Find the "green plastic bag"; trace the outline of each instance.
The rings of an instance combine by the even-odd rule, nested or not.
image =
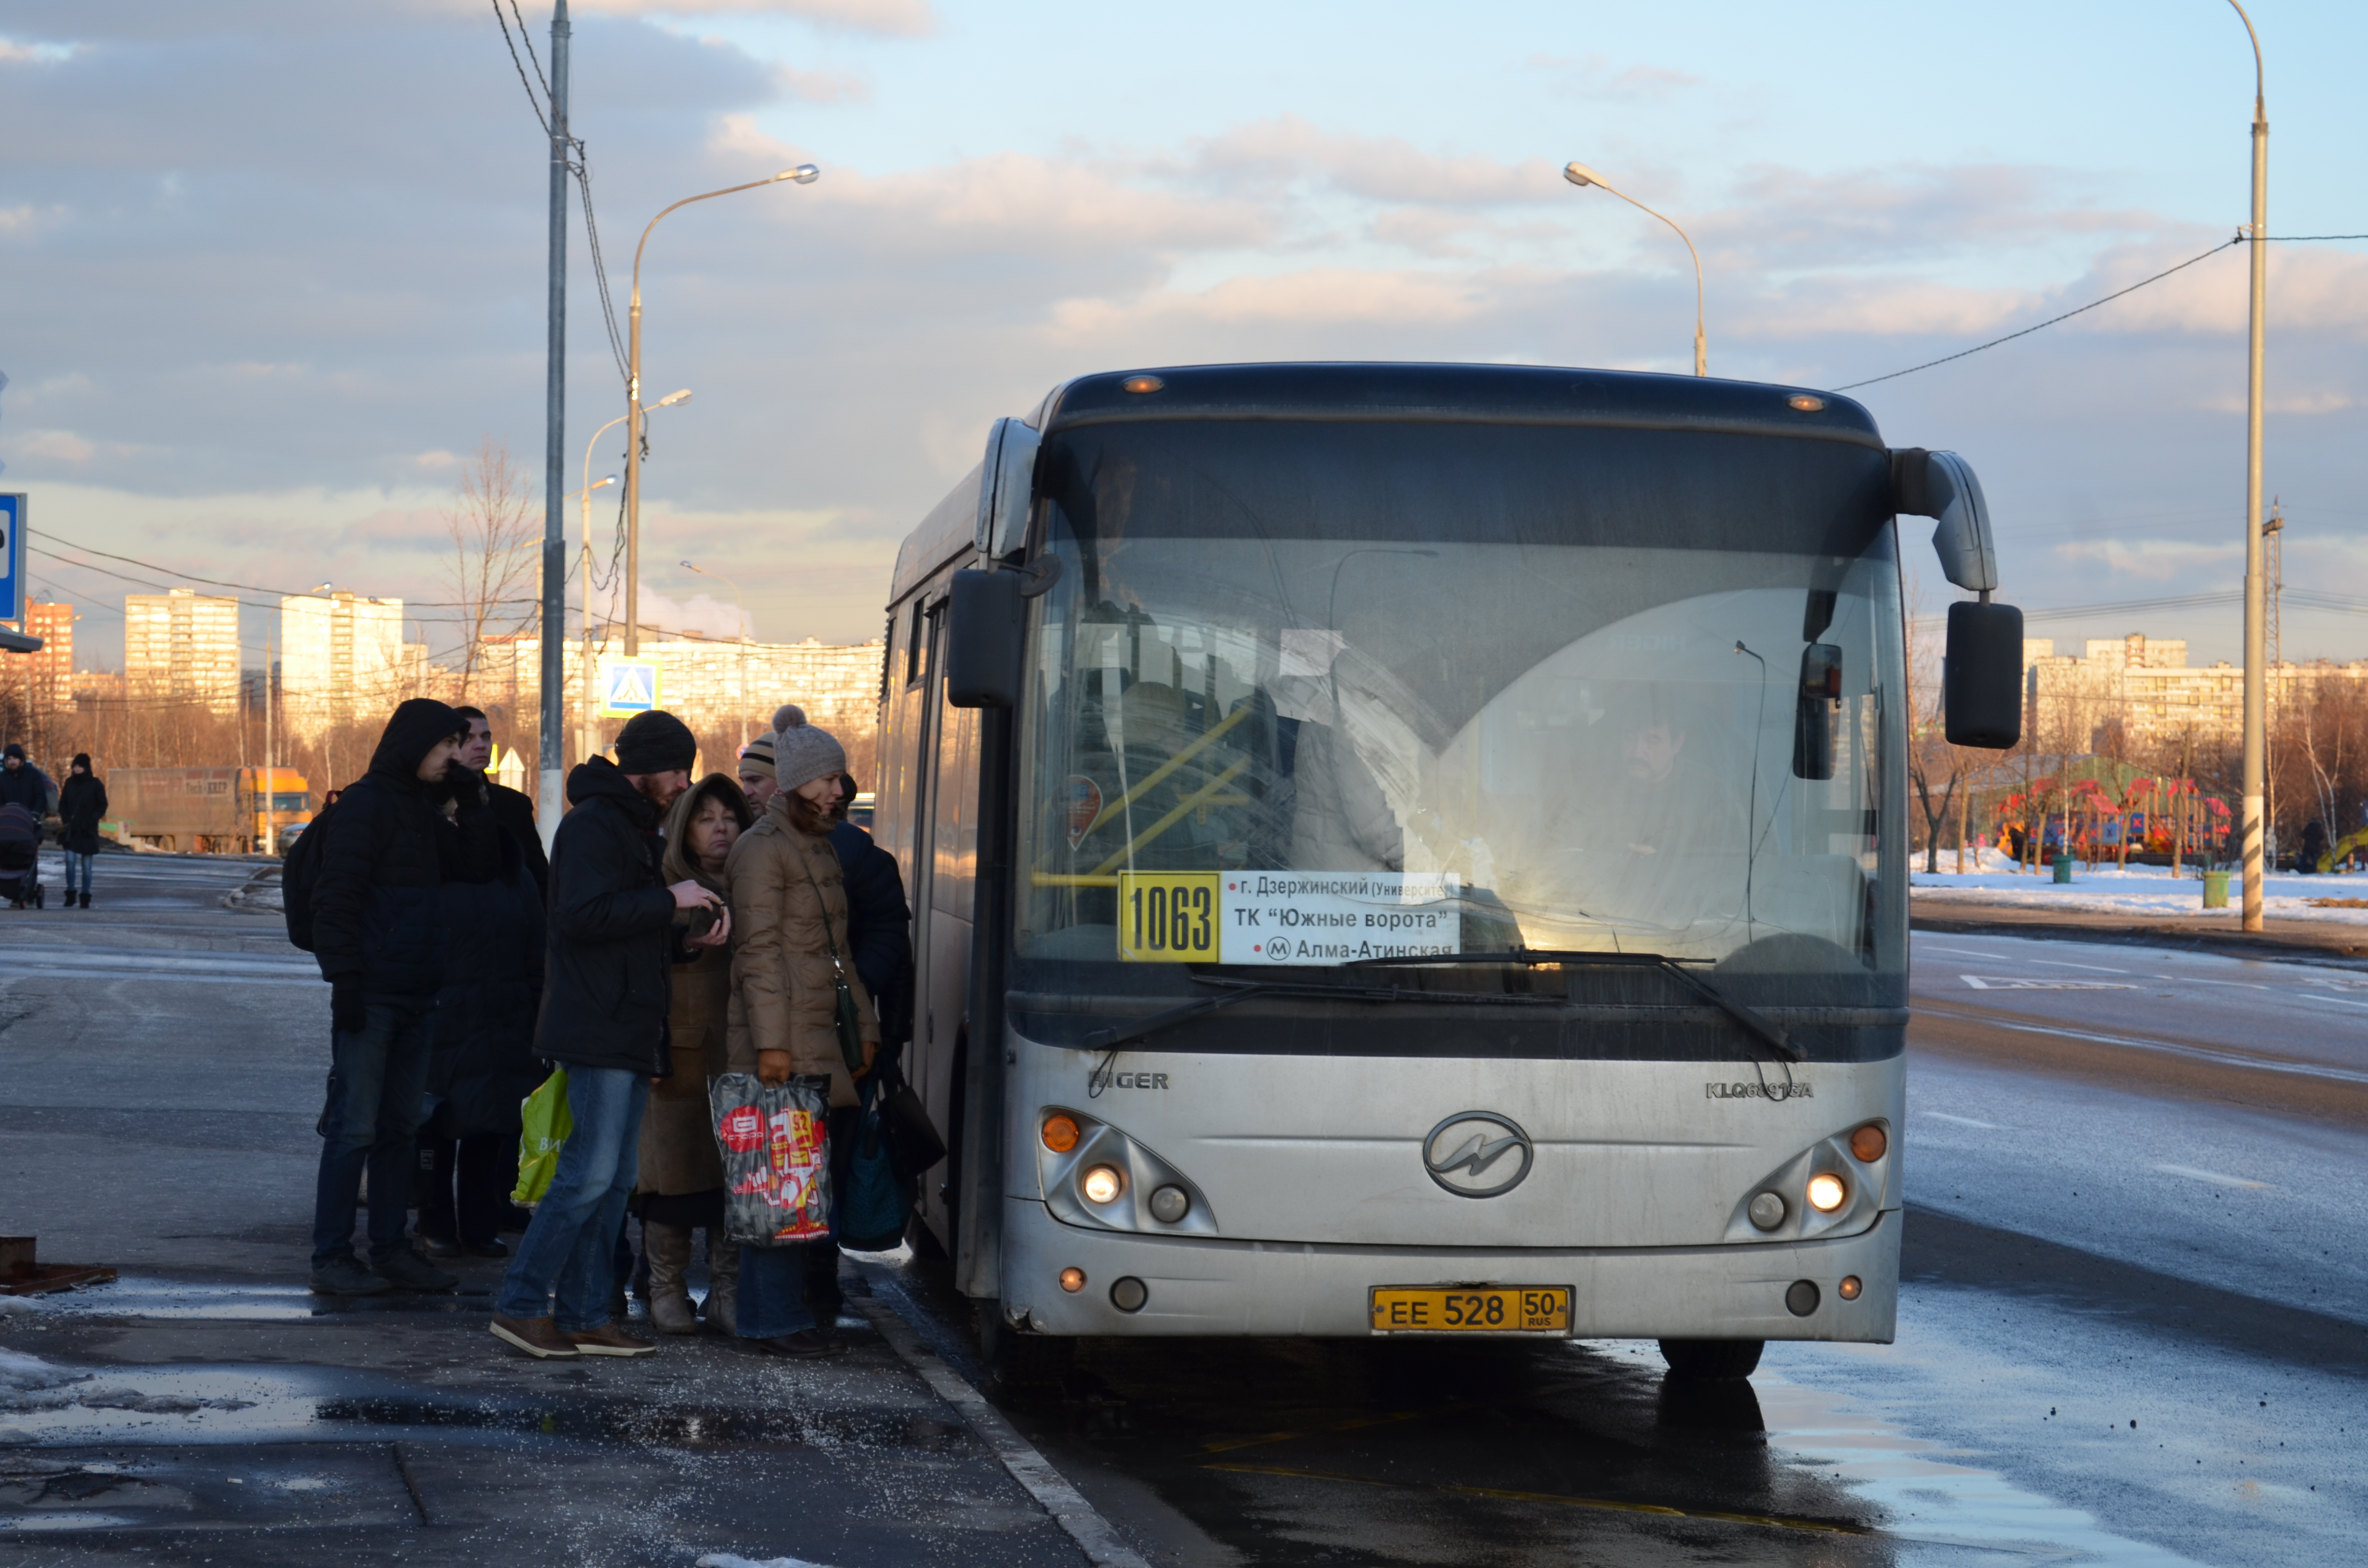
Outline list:
[[[564,1068],[555,1068],[549,1078],[521,1103],[522,1124],[518,1180],[510,1200],[522,1205],[539,1202],[552,1185],[562,1148],[572,1131],[567,1074]]]

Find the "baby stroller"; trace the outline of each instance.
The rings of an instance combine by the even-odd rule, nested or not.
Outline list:
[[[39,882],[38,850],[40,839],[40,824],[25,807],[11,804],[0,807],[0,896],[6,896],[12,907],[45,907],[45,895]]]

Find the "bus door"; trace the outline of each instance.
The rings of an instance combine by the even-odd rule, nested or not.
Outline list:
[[[941,597],[924,612],[926,670],[915,772],[917,788],[911,801],[915,966],[914,1040],[907,1052],[907,1073],[938,1127],[952,1134],[962,1124],[960,1047],[967,1008],[977,844],[977,710],[946,706],[941,665],[946,603]],[[951,1240],[950,1212],[942,1185],[952,1182],[956,1163],[950,1161],[921,1196],[924,1216],[941,1235]]]

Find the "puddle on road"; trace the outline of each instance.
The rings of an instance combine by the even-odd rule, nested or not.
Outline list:
[[[391,1293],[376,1297],[336,1298],[316,1295],[302,1285],[213,1284],[125,1274],[117,1283],[43,1298],[40,1310],[69,1317],[134,1317],[150,1320],[292,1321],[331,1316],[405,1313],[447,1314],[488,1312],[495,1290],[494,1285],[465,1280],[452,1295]]]
[[[2160,1547],[2113,1534],[2088,1513],[2022,1489],[1994,1471],[1951,1460],[1950,1448],[1909,1434],[1847,1397],[1788,1379],[1764,1365],[1750,1380],[1772,1458],[1823,1479],[1829,1478],[1866,1503],[1883,1539],[1900,1547],[1897,1563],[1972,1564],[2056,1562],[2106,1564],[2113,1568],[2201,1568],[2194,1560]],[[1665,1365],[1652,1342],[1595,1342],[1590,1350],[1659,1376]]]

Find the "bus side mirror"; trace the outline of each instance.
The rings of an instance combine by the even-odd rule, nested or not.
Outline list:
[[[2019,741],[2023,693],[2022,650],[2023,617],[2019,608],[1999,604],[1960,601],[1949,607],[1943,668],[1944,733],[1951,744],[1995,750],[2010,749]]]
[[[1023,574],[1018,572],[965,570],[955,573],[947,616],[944,649],[949,703],[964,708],[1009,708],[1017,704],[1022,672]]]
[[[1842,650],[1835,644],[1813,642],[1804,652],[1796,699],[1796,717],[1793,767],[1793,776],[1806,779],[1830,779],[1833,776],[1833,716],[1842,691]]]
[[[1938,519],[1932,541],[1946,578],[1957,587],[1987,595],[1998,587],[1996,555],[1990,519],[1981,487],[1969,464],[1952,452],[1909,449],[1892,451],[1895,511]]]
[[[1042,435],[1019,418],[997,418],[991,426],[983,464],[974,542],[979,553],[990,560],[1000,560],[1024,548],[1033,494],[1033,476]]]

